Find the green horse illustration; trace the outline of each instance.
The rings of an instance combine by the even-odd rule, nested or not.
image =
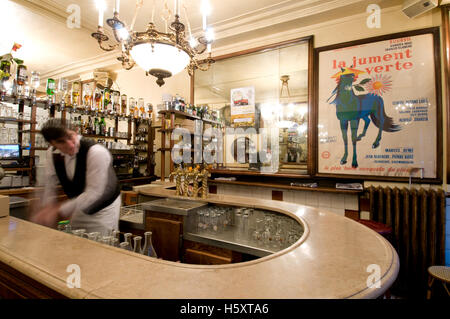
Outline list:
[[[370,93],[366,94],[356,95],[353,90],[353,83],[358,73],[364,72],[348,68],[341,68],[341,72],[337,74],[337,85],[327,102],[335,95],[334,99],[330,104],[336,104],[336,114],[340,124],[344,146],[344,154],[339,164],[343,165],[347,163],[348,151],[348,139],[347,134],[349,121],[350,122],[351,134],[353,149],[352,168],[358,167],[356,145],[366,134],[371,119],[374,124],[379,128],[378,134],[371,148],[377,148],[380,144],[383,130],[387,132],[395,132],[401,130],[400,125],[393,123],[393,119],[386,115],[384,107],[384,102],[381,96]],[[361,119],[365,121],[363,132],[357,136],[359,124]]]

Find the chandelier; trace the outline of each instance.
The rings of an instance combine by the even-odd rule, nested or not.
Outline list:
[[[151,19],[145,31],[133,31],[137,16],[143,5],[143,0],[137,0],[135,12],[131,25],[129,26],[119,19],[120,0],[115,0],[115,5],[113,17],[105,21],[112,29],[116,43],[112,45],[105,42],[110,41],[103,28],[103,14],[106,6],[104,0],[96,0],[99,16],[97,32],[91,34],[96,39],[101,49],[107,51],[120,50],[121,55],[117,59],[122,63],[122,67],[129,70],[136,64],[146,71],[146,75],[151,75],[157,78],[156,82],[160,87],[165,83],[164,79],[176,74],[186,68],[190,76],[196,68],[206,72],[214,61],[211,57],[211,45],[214,39],[212,29],[207,26],[207,17],[210,11],[208,0],[202,0],[203,31],[201,35],[195,39],[192,34],[185,5],[183,7],[189,35],[189,42],[185,35],[186,27],[180,20],[180,0],[175,0],[173,9],[174,15],[173,21],[171,23],[172,12],[165,1],[164,6],[164,11],[161,16],[165,23],[165,32],[158,31],[154,23],[155,9],[155,2],[154,0]],[[207,58],[201,61],[197,60],[197,56],[203,54],[206,50],[208,54]]]

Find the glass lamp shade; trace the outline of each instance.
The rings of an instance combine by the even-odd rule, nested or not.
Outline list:
[[[189,64],[190,58],[186,52],[175,47],[167,44],[155,43],[153,46],[149,43],[134,45],[130,52],[133,59],[140,67],[146,71],[150,71],[152,69],[160,69],[168,71],[173,75],[174,75],[180,72]]]

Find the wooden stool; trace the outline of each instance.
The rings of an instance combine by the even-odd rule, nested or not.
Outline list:
[[[432,266],[428,268],[429,278],[428,282],[427,299],[431,299],[431,289],[435,279],[437,279],[441,282],[445,289],[448,295],[450,296],[450,292],[446,284],[450,282],[450,267],[444,266]]]

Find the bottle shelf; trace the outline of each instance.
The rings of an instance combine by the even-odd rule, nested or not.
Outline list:
[[[201,120],[201,117],[195,116],[188,113],[175,110],[162,110],[157,113],[162,114],[175,114],[181,116],[185,116],[183,117],[194,119]]]
[[[128,140],[132,139],[129,137],[118,137],[110,136],[96,135],[86,134],[82,134],[83,137],[90,138],[108,139]]]
[[[0,123],[10,122],[13,123],[17,123],[32,124],[36,124],[37,122],[29,120],[23,120],[14,118],[10,118],[0,117]]]
[[[33,168],[27,167],[3,167],[4,171],[31,171],[32,169]]]
[[[129,145],[133,138],[133,134],[138,133],[136,136],[148,136],[149,142],[140,141],[139,145],[148,144],[153,144],[154,133],[152,125],[152,117],[154,114],[150,112],[145,114],[141,117],[134,117],[133,114],[129,115],[122,115],[104,111],[92,110],[82,105],[72,105],[61,103],[54,103],[44,97],[36,98],[38,97],[28,98],[18,96],[0,95],[0,102],[11,104],[18,106],[19,111],[23,113],[25,106],[32,108],[31,114],[31,119],[21,119],[10,117],[0,117],[0,123],[14,123],[27,124],[31,127],[19,125],[18,134],[38,134],[42,132],[34,125],[38,123],[35,118],[38,108],[48,111],[50,118],[68,118],[82,116],[101,117],[115,121],[114,128],[114,132],[118,132],[119,125],[119,121],[127,122],[128,125],[127,136],[123,137],[92,134],[80,134],[86,138],[117,141],[124,140]],[[30,184],[34,186],[35,178],[33,171],[33,167],[13,167],[3,168],[7,171],[27,171],[30,178]],[[50,147],[35,147],[36,142],[33,138],[33,143],[24,146],[23,150],[29,153],[34,155],[34,151],[46,151]],[[135,130],[141,125],[147,125],[149,132],[144,133],[139,131],[132,133],[132,123],[135,123]],[[138,164],[148,163],[148,171],[153,175],[153,168],[155,164],[149,160],[142,161]],[[154,150],[152,146],[151,151],[138,151],[142,153],[153,154]],[[122,150],[112,152],[130,152],[130,150]],[[61,112],[60,114],[55,112]]]
[[[186,117],[187,118],[189,118],[203,121],[211,124],[223,126],[223,122],[222,124],[221,122],[208,119],[200,118],[202,117],[192,115],[188,113],[175,110],[162,110],[157,113],[162,114],[173,114]],[[162,131],[169,130],[167,129],[163,130],[159,130],[160,132]]]
[[[30,150],[46,150],[49,148],[47,147],[30,147]]]

